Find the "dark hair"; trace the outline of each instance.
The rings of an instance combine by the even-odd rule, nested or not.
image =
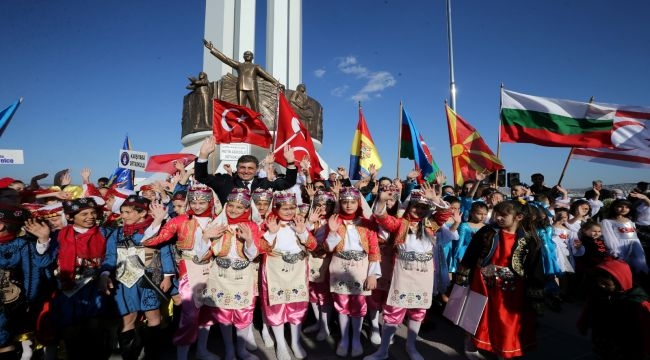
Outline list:
[[[251,155],[243,155],[238,159],[237,163],[237,167],[238,166],[243,163],[255,163],[255,167],[259,167],[259,161],[255,156]]]
[[[524,214],[523,205],[517,201],[513,200],[505,200],[495,205],[493,209],[493,213],[498,214],[510,214],[515,216],[517,215]]]
[[[392,184],[392,179],[389,178],[385,176],[380,177],[377,181],[379,183],[381,183],[383,181],[387,181]]]
[[[536,177],[541,177],[542,180],[544,180],[544,175],[540,173],[535,173],[531,175],[531,182],[533,178]]]
[[[483,209],[487,210],[488,208],[487,204],[481,201],[476,201],[474,202],[473,202],[470,209],[470,213],[475,211],[479,209]]]
[[[601,227],[600,223],[594,220],[588,220],[582,223],[578,232],[578,237],[581,238],[584,236],[584,231],[594,226],[596,226]]]
[[[442,199],[450,204],[455,203],[461,203],[461,201],[458,197],[450,195],[447,195]]]
[[[105,177],[102,177],[98,178],[97,182],[104,182],[108,183],[109,182],[109,178]]]
[[[589,210],[588,215],[591,216],[591,207],[588,201],[583,199],[579,199],[571,203],[569,210],[570,215],[575,215],[577,211],[578,207],[579,207],[585,204],[589,206]]]
[[[568,216],[569,212],[569,209],[563,208],[557,208],[554,210],[555,212],[553,219],[555,221],[559,220],[560,219],[559,216],[561,213],[567,213]]]
[[[627,216],[630,220],[634,218],[634,207],[632,206],[632,202],[626,199],[617,199],[613,201],[610,203],[607,215],[608,220],[609,219],[613,219],[617,217],[618,215],[616,212],[615,208],[618,206],[625,205],[630,209],[630,211],[627,215]]]

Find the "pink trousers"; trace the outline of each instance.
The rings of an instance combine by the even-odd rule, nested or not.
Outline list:
[[[362,295],[347,295],[332,293],[333,303],[334,301],[334,307],[337,312],[341,314],[347,315],[351,317],[363,317],[367,314],[367,309],[366,296]]]
[[[209,327],[213,324],[216,317],[216,308],[205,306],[197,307],[192,295],[192,285],[189,281],[188,276],[184,274],[179,281],[179,294],[182,300],[180,321],[176,332],[173,338],[174,345],[181,346],[188,346],[196,342],[198,335],[198,330],[199,326]]]
[[[424,320],[426,313],[426,309],[420,308],[408,309],[406,308],[396,307],[388,305],[384,305],[383,310],[383,315],[384,323],[389,324],[398,325],[402,323],[406,314],[412,320],[421,322]]]

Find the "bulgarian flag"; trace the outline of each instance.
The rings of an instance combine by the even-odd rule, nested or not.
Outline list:
[[[590,108],[595,105],[589,103],[532,96],[502,89],[501,94],[501,142],[528,143],[552,147],[578,147],[601,148],[612,146],[611,137],[613,123],[611,119],[601,117]]]

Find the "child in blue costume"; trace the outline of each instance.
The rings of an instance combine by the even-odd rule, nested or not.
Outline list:
[[[28,283],[31,277],[25,276],[35,266],[42,268],[49,266],[55,258],[55,249],[50,249],[49,228],[44,224],[29,219],[29,211],[18,206],[2,204],[0,208],[0,283],[2,287],[0,294],[0,359],[15,359],[16,353],[14,342],[14,338],[25,320],[28,303],[27,289],[32,285]],[[37,237],[37,242],[29,241],[19,235],[23,226],[29,232]]]
[[[158,359],[160,355],[160,346],[156,343],[161,337],[160,323],[161,319],[160,307],[161,300],[172,285],[171,277],[175,275],[175,264],[170,244],[150,248],[140,245],[145,231],[154,220],[148,213],[150,200],[141,196],[130,195],[120,207],[122,225],[109,234],[107,239],[106,255],[101,267],[102,271],[99,287],[108,295],[112,294],[114,288],[114,295],[118,311],[122,318],[122,324],[118,339],[123,358],[127,360],[136,360],[141,352],[140,341],[136,328],[137,315],[143,311],[147,321],[147,330],[143,332],[143,343],[145,350],[145,359]]]

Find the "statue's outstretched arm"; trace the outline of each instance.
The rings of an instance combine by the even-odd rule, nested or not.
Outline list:
[[[210,52],[213,55],[218,59],[227,65],[237,69],[239,68],[239,62],[235,60],[230,58],[215,48],[211,42],[204,39],[203,41],[204,45]]]

